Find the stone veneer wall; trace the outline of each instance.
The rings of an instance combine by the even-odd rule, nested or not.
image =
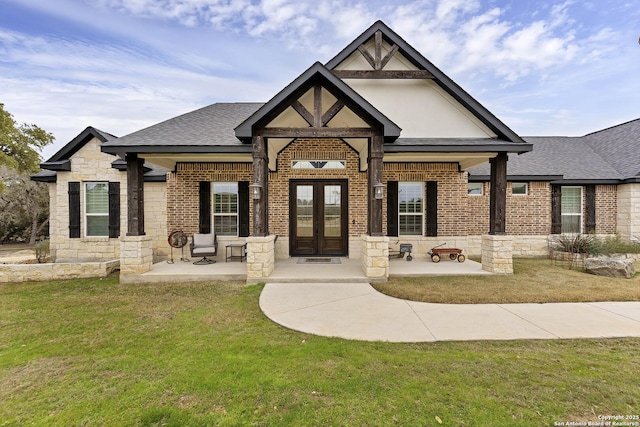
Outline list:
[[[71,261],[102,261],[120,258],[120,242],[118,238],[96,237],[84,237],[85,230],[84,221],[84,182],[120,182],[120,226],[121,236],[127,233],[127,187],[126,172],[121,172],[111,167],[111,163],[118,157],[100,152],[100,140],[94,138],[74,154],[71,160],[71,172],[57,172],[57,183],[49,184],[50,206],[50,248],[52,260],[56,262]],[[165,214],[166,208],[165,183],[145,183],[145,229],[152,238],[154,259],[164,259],[168,251]],[[81,182],[81,238],[69,239],[69,213],[68,184],[71,181]]]
[[[120,263],[118,259],[109,261],[80,263],[54,263],[32,264],[12,264],[0,265],[0,283],[16,283],[36,281],[43,281],[62,280],[82,278],[102,278],[106,277],[118,268]]]
[[[625,239],[640,240],[640,184],[625,184],[617,187],[617,196],[616,200],[617,204],[617,227],[616,231]]]

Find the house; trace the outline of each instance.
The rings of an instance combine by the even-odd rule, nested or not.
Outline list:
[[[551,233],[587,231],[634,236],[640,226],[634,218],[639,206],[635,155],[629,155],[640,132],[637,121],[578,138],[521,138],[381,21],[377,21],[326,64],[315,63],[266,103],[217,103],[118,138],[89,127],[46,162],[34,179],[49,182],[51,198],[51,249],[54,260],[121,258],[121,275],[140,274],[168,255],[167,235],[174,229],[188,233],[215,232],[221,246],[246,242],[248,281],[257,281],[271,275],[277,259],[299,256],[344,256],[361,259],[364,273],[374,281],[388,278],[388,249],[399,241],[413,244],[414,255],[423,258],[431,247],[443,242],[482,256],[483,269],[499,273],[512,273],[511,254],[533,255],[545,253]]]

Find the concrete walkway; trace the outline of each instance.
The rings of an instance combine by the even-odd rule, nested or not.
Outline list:
[[[481,340],[640,337],[640,302],[562,303],[534,304],[490,304],[462,305],[423,303],[397,299],[380,293],[367,283],[268,283],[264,288],[260,297],[260,306],[265,315],[275,322],[293,330],[323,336],[369,341],[414,342]]]

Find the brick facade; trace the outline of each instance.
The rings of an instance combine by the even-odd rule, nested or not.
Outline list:
[[[269,232],[279,236],[276,245],[276,257],[283,258],[289,257],[289,237],[290,179],[339,179],[348,181],[349,211],[349,255],[359,257],[361,236],[367,232],[367,172],[360,170],[360,155],[346,143],[338,139],[323,139],[305,138],[294,140],[278,154],[276,171],[269,171]],[[467,195],[468,174],[459,170],[458,165],[453,163],[398,163],[383,164],[383,184],[393,181],[419,182],[438,181],[438,237],[406,237],[401,240],[413,243],[416,254],[425,253],[445,236],[449,243],[470,248],[470,253],[478,252],[480,241],[473,238],[486,234],[489,228],[489,183],[483,183],[483,195]],[[253,181],[252,163],[186,163],[177,165],[176,171],[170,174],[166,187],[167,207],[167,230],[180,229],[190,234],[199,231],[199,181],[220,182]],[[546,244],[536,241],[535,250],[528,250],[528,238],[548,235],[551,228],[551,186],[549,182],[528,182],[527,195],[513,195],[510,182],[507,188],[507,234],[522,237],[514,240],[514,248],[520,248],[525,241],[521,254],[537,252]],[[616,220],[617,186],[599,184],[596,188],[597,234],[616,233]],[[292,169],[293,160],[346,160],[346,169]],[[383,201],[383,232],[387,234],[387,197]],[[250,227],[252,228],[252,212],[250,212]]]
[[[289,191],[289,182],[293,179],[335,179],[348,180],[349,214],[348,234],[350,238],[362,235],[367,232],[367,172],[360,172],[360,162],[358,153],[340,139],[306,139],[302,138],[294,141],[278,154],[277,165],[277,171],[269,174],[269,232],[277,235],[288,243],[289,229],[289,206],[290,202]],[[292,160],[316,160],[346,160],[346,169],[292,169]],[[278,244],[283,244],[279,239]]]
[[[596,185],[596,234],[613,234],[617,232],[617,186],[613,185]]]
[[[217,182],[224,182],[253,181],[252,163],[179,163],[176,167],[176,171],[169,174],[167,182],[167,230],[181,230],[188,234],[197,233],[199,229],[199,185],[200,181]],[[252,218],[252,212],[249,217]]]
[[[437,234],[444,236],[466,236],[468,232],[468,214],[466,201],[467,195],[467,177],[465,172],[459,172],[457,164],[449,163],[385,163],[383,167],[383,184],[392,181],[418,182],[437,181],[438,223]],[[387,208],[386,197],[383,203],[383,233],[387,233]],[[426,215],[424,229],[426,231]]]

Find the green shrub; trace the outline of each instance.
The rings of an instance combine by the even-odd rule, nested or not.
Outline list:
[[[640,253],[640,243],[624,240],[620,236],[616,234],[615,236],[608,236],[602,239],[598,239],[599,245],[599,253],[603,254],[630,253]]]
[[[34,248],[38,262],[41,263],[45,261],[50,255],[50,241],[47,239],[39,242],[34,245]]]
[[[595,235],[589,234],[584,234],[568,235],[564,234],[559,236],[553,249],[563,252],[582,254],[595,254],[599,253],[600,245]]]

